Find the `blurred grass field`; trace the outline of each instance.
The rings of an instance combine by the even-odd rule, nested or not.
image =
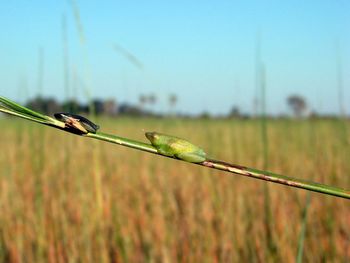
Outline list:
[[[270,184],[272,219],[270,223],[275,249],[269,249],[266,240],[266,225],[264,219],[264,182],[209,169],[110,144],[76,136],[14,118],[1,118],[0,122],[1,132],[0,177],[0,262],[295,262],[307,191],[274,184]],[[269,170],[277,173],[315,181],[350,189],[349,137],[345,126],[337,120],[268,120],[268,146]],[[120,118],[98,120],[102,131],[146,142],[144,131],[158,131],[182,137],[205,149],[209,156],[238,164],[261,169],[263,164],[263,152],[260,133],[260,123],[256,120],[197,120]],[[350,260],[350,210],[349,201],[312,192],[306,227],[304,262],[346,262]]]

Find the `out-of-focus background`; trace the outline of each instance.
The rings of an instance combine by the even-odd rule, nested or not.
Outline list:
[[[87,116],[100,125],[102,131],[146,142],[143,131],[157,131],[185,138],[206,150],[209,156],[238,164],[350,189],[349,78],[350,44],[350,3],[346,1],[207,1],[197,2],[179,1],[171,3],[162,1],[132,2],[104,1],[7,1],[0,5],[0,94],[38,111],[51,115],[56,112],[70,112]],[[346,262],[350,260],[350,209],[348,201],[232,175],[101,142],[87,139],[0,114],[0,262]]]

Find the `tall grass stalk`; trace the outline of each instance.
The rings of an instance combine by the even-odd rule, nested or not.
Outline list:
[[[259,78],[261,93],[260,99],[261,103],[261,115],[260,119],[261,127],[260,132],[261,130],[261,137],[263,152],[263,170],[267,170],[269,165],[268,152],[268,139],[267,128],[266,105],[266,75],[265,66],[260,59],[256,62],[261,66],[256,66],[259,70],[260,74],[256,74]],[[267,244],[269,255],[270,253],[274,258],[276,251],[276,245],[274,241],[273,232],[272,230],[274,225],[271,208],[271,201],[269,185],[265,183],[263,187],[264,189],[264,208],[265,218],[264,216],[265,222],[265,232],[267,240]],[[270,255],[269,256],[266,258],[270,258]]]
[[[84,89],[85,94],[89,102],[89,110],[92,115],[94,115],[95,111],[95,107],[92,101],[93,94],[92,93],[90,85],[91,83],[91,73],[88,54],[86,44],[86,37],[84,31],[83,25],[81,20],[79,8],[75,0],[70,0],[70,2],[76,24],[80,44],[83,55],[84,77],[85,82],[86,80],[86,85]]]
[[[66,101],[68,101],[70,97],[70,93],[69,76],[70,78],[69,69],[69,60],[68,45],[67,26],[67,21],[66,16],[64,13],[62,16],[62,42],[63,62],[63,72],[64,86]]]
[[[299,236],[298,243],[298,247],[297,254],[296,263],[300,263],[303,262],[304,243],[306,234],[306,229],[308,213],[311,202],[311,197],[310,193],[308,193],[306,199],[306,203],[302,213],[302,224]]]
[[[346,115],[344,103],[343,99],[344,95],[343,74],[343,70],[341,52],[339,44],[337,41],[335,46],[336,52],[336,83],[338,96],[339,112],[339,130],[342,134],[339,136],[345,145],[349,146],[349,144],[347,126]]]
[[[39,98],[43,93],[43,87],[44,69],[44,51],[43,47],[39,47],[38,52],[38,78],[37,82],[38,94]]]
[[[340,47],[338,42],[336,42],[336,72],[337,78],[336,76],[337,84],[338,94],[339,112],[341,117],[344,118],[345,116],[345,109],[343,99],[344,95],[343,80],[343,72],[341,56],[341,52]]]
[[[260,94],[259,98],[260,100],[260,131],[262,146],[263,169],[267,171],[269,163],[268,156],[268,141],[267,130],[266,107],[266,76],[265,65],[262,60],[261,55],[261,34],[259,30],[256,39],[256,59],[255,63],[256,73],[256,89]],[[273,220],[271,208],[271,202],[269,185],[264,183],[263,187],[264,199],[264,215],[265,235],[267,240],[266,244],[267,248],[266,258],[270,258],[270,256],[275,256],[276,246],[274,242],[273,233]]]
[[[301,228],[298,239],[298,245],[296,257],[296,262],[299,263],[303,262],[304,247],[306,232],[307,220],[310,207],[311,203],[311,196],[310,191],[307,195],[303,210],[302,209],[301,220]],[[312,149],[312,153],[314,157],[318,158],[318,156],[316,150],[316,134],[315,130],[311,121],[308,122],[309,130],[309,139]],[[320,162],[315,162],[318,163]]]
[[[76,23],[79,36],[80,43],[83,53],[84,66],[85,78],[87,85],[85,89],[86,96],[89,102],[89,109],[90,115],[96,117],[96,110],[95,105],[92,99],[91,78],[91,73],[89,60],[86,43],[86,39],[83,27],[82,21],[81,21],[79,8],[75,0],[71,0],[71,5]],[[102,212],[103,206],[103,199],[101,177],[101,164],[98,156],[100,144],[94,143],[96,150],[93,155],[93,159],[94,169],[93,177],[95,189],[97,210],[96,220],[95,224],[98,229],[102,228],[103,224],[103,216]],[[96,237],[98,241],[102,256],[99,260],[102,262],[107,262],[107,257],[108,253],[105,249],[102,236],[98,230]]]
[[[350,191],[340,188],[305,180],[299,179],[265,171],[225,162],[220,160],[208,159],[201,163],[196,163],[199,165],[236,174],[280,184],[292,187],[300,188],[324,194],[350,199]],[[0,96],[0,112],[4,112],[10,114],[29,120],[53,127],[72,133],[75,133],[71,130],[65,128],[65,124],[48,116],[35,112],[7,99]],[[159,155],[165,157],[167,157],[158,153],[156,148],[149,144],[113,135],[100,132],[95,133],[80,134],[84,137],[91,138],[116,144]],[[177,159],[175,160],[184,161]]]

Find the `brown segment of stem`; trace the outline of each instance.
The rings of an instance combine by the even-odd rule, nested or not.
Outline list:
[[[280,175],[265,171],[250,168],[221,161],[212,159],[208,159],[200,164],[207,167],[221,170],[262,180],[268,181],[285,185],[304,189],[317,192],[336,196],[348,199],[350,199],[350,191],[343,189],[322,184],[299,179]]]

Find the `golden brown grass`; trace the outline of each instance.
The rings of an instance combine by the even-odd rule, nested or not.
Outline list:
[[[272,262],[295,262],[301,220],[307,191],[270,184],[271,206],[273,217],[273,237],[277,245],[277,252],[273,255],[266,253],[267,249],[263,216],[263,182],[208,169],[101,142],[97,142],[13,118],[0,120],[1,132],[0,177],[0,262]],[[350,176],[349,147],[341,136],[336,121],[268,121],[269,149],[269,170],[284,174],[350,188]],[[145,141],[142,129],[159,131],[183,137],[205,149],[210,156],[251,167],[262,168],[262,145],[260,141],[259,123],[255,121],[232,121],[216,120],[198,121],[126,119],[112,120],[99,120],[103,131]],[[350,259],[350,202],[342,199],[313,193],[306,230],[304,258],[306,262],[343,262]]]

